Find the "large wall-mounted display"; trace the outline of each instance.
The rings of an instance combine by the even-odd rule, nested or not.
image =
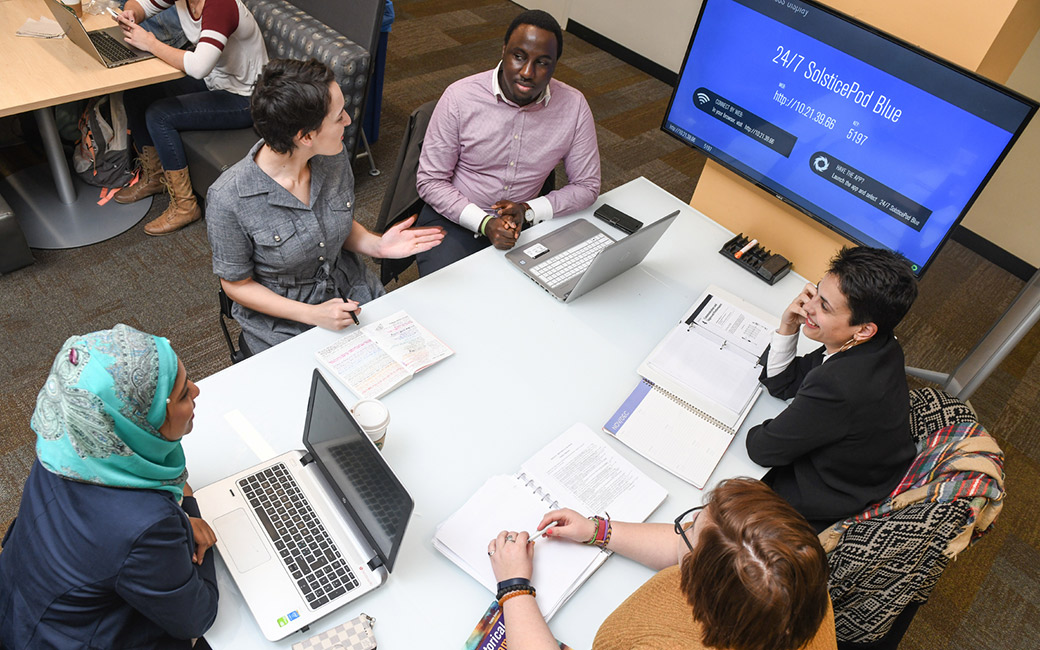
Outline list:
[[[898,251],[908,258],[920,276],[1037,109],[1034,101],[826,7],[801,0],[705,0],[662,126],[664,131],[690,145],[850,239]]]

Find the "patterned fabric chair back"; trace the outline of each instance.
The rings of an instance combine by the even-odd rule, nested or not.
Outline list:
[[[973,517],[969,500],[962,498],[947,502],[926,502],[914,504],[885,517],[857,522],[848,528],[837,547],[828,557],[830,570],[829,589],[834,608],[837,638],[842,643],[865,644],[894,641],[886,638],[898,616],[911,604],[925,602],[950,559],[943,553],[951,541]],[[922,441],[939,429],[961,422],[977,422],[976,416],[967,405],[939,390],[929,388],[911,391],[911,431],[920,450]]]
[[[348,151],[353,152],[356,147],[370,64],[370,55],[364,47],[348,39],[285,0],[243,0],[243,4],[250,10],[259,25],[270,58],[317,59],[331,68],[344,95],[347,110],[353,123],[345,129],[344,140]]]

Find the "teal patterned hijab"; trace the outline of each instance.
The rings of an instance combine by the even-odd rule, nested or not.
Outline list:
[[[72,480],[113,487],[167,490],[180,501],[187,475],[183,450],[179,441],[171,442],[162,437],[158,430],[166,418],[166,401],[172,391],[178,371],[178,360],[167,339],[146,334],[120,323],[113,328],[67,339],[54,361],[49,376],[39,394],[30,425],[37,435],[37,456],[47,470]]]

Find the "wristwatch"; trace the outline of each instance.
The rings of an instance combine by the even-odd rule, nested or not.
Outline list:
[[[535,213],[528,203],[521,203],[525,210],[524,215],[524,219],[527,225],[533,225],[535,222]]]

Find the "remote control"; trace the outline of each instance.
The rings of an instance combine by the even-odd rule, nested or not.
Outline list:
[[[633,233],[643,225],[640,221],[626,214],[607,204],[604,204],[595,210],[594,215],[605,222],[629,234]]]

